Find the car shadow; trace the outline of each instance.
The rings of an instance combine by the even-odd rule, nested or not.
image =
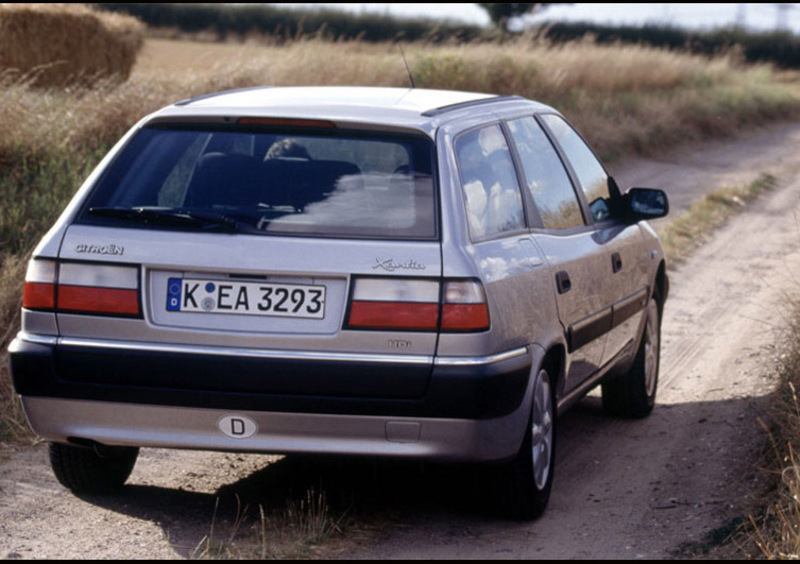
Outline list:
[[[147,485],[128,484],[111,496],[86,494],[79,496],[85,502],[141,520],[154,523],[161,527],[173,550],[182,557],[195,558],[201,554],[211,534],[218,539],[228,539],[238,529],[242,531],[259,523],[264,514],[286,520],[288,527],[297,526],[304,518],[297,512],[324,512],[327,519],[337,524],[346,519],[361,522],[400,522],[420,513],[431,515],[443,512],[454,512],[478,516],[484,514],[486,501],[479,486],[480,476],[473,468],[461,465],[437,465],[415,462],[315,455],[291,455],[272,462],[266,457],[262,468],[231,484],[225,484],[212,493],[205,493]]]
[[[304,508],[312,499],[323,500],[326,515],[333,521],[350,520],[355,523],[385,524],[386,528],[460,522],[470,525],[507,523],[493,509],[491,488],[487,487],[492,468],[329,456],[292,455],[275,460],[265,457],[264,466],[234,483],[222,485],[211,494],[153,486],[130,484],[113,497],[83,496],[84,501],[133,517],[158,524],[179,556],[198,557],[198,549],[214,528],[221,537],[235,529],[258,524],[263,514],[280,515],[292,509]],[[659,438],[668,436],[672,429],[683,428],[690,436],[699,437],[714,424],[756,425],[757,416],[768,398],[752,398],[658,406],[651,417],[641,420],[616,419],[604,415],[599,397],[588,396],[559,419],[557,435],[556,480],[550,505],[562,489],[571,486],[558,476],[577,472],[574,466],[597,464],[599,456],[610,465],[614,459],[639,451],[649,457],[658,446]],[[603,442],[602,453],[595,448],[598,440]]]

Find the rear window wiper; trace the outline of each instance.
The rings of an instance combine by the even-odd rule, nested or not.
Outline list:
[[[98,208],[90,208],[87,213],[93,216],[141,223],[147,225],[187,227],[212,230],[219,229],[237,233],[240,228],[239,222],[232,217],[222,214],[183,209],[163,208],[149,208],[139,207],[131,208],[102,207]]]

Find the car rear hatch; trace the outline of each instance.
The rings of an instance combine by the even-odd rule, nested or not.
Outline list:
[[[73,224],[66,231],[58,262],[42,264],[45,282],[51,269],[60,338],[57,359],[60,378],[77,383],[177,390],[372,398],[421,398],[428,387],[442,314],[443,291],[433,144],[427,136],[337,130],[294,122],[290,124],[250,123],[233,126],[163,125],[143,129],[131,140],[102,175]]]

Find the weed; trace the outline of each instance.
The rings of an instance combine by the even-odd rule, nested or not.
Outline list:
[[[227,527],[218,522],[219,499],[217,501],[209,532],[191,553],[192,559],[250,559],[273,560],[294,559],[308,557],[316,547],[322,544],[333,535],[342,533],[342,527],[346,517],[346,512],[334,517],[324,493],[309,489],[303,499],[289,500],[283,509],[269,512],[260,504],[258,508],[258,520],[251,523],[249,507],[242,505],[237,495],[237,510],[232,523]]]

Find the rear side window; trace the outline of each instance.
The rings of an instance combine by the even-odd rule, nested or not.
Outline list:
[[[213,218],[242,232],[267,235],[278,234],[342,237],[433,239],[437,236],[433,171],[433,144],[428,138],[335,132],[242,130],[219,130],[176,128],[148,128],[138,133],[104,175],[84,209],[80,223],[126,226],[136,223],[146,227],[185,229],[202,229],[214,224]]]
[[[524,171],[527,187],[539,212],[543,226],[547,229],[569,229],[583,226],[584,222],[580,204],[570,179],[559,156],[542,129],[533,117],[509,121],[508,125],[517,148]]]
[[[504,233],[518,231],[525,228],[524,210],[513,160],[505,137],[499,124],[468,132],[456,141],[456,152],[460,174],[466,202],[467,214],[471,237],[476,241],[487,239]]]

